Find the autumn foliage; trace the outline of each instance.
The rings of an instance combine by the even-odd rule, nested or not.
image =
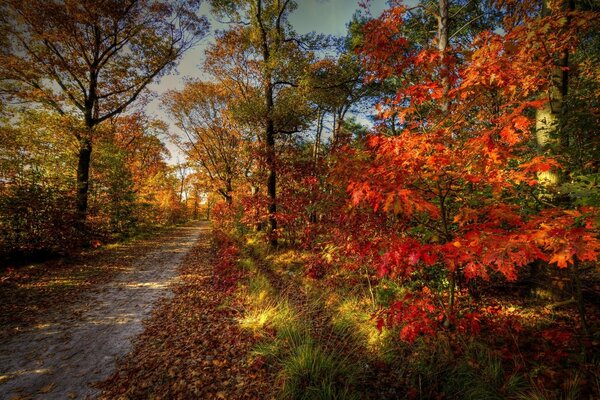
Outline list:
[[[367,0],[352,18],[345,38],[296,33],[289,17],[302,2],[287,0],[209,1],[212,13],[228,22],[204,51],[201,79],[187,79],[183,87],[164,93],[161,104],[177,130],[128,108],[148,83],[141,57],[128,69],[109,64],[118,74],[94,93],[101,115],[86,121],[78,114],[80,90],[75,80],[56,98],[30,88],[20,96],[44,105],[39,111],[6,112],[0,131],[8,162],[0,158],[0,222],[5,247],[27,252],[51,233],[55,233],[45,246],[52,249],[81,232],[82,175],[74,169],[84,144],[95,151],[91,166],[87,222],[99,236],[129,231],[139,226],[180,221],[204,211],[215,227],[217,254],[213,287],[233,297],[245,285],[239,259],[255,266],[254,273],[270,285],[269,296],[285,285],[298,289],[285,305],[321,303],[315,310],[297,312],[311,317],[316,331],[334,323],[345,306],[363,312],[351,335],[367,332],[360,352],[372,376],[386,368],[405,371],[388,359],[371,359],[372,345],[393,338],[393,344],[380,352],[397,355],[412,368],[405,375],[407,398],[446,398],[434,376],[430,392],[422,392],[420,362],[456,366],[460,358],[474,377],[482,353],[510,370],[510,378],[543,364],[561,363],[565,377],[570,364],[589,379],[589,364],[597,352],[597,308],[600,196],[599,141],[600,105],[598,6],[584,1],[557,0],[431,1],[392,1],[379,17],[370,14]],[[204,34],[206,20],[190,11],[198,3],[180,0],[181,10],[158,1],[150,14],[179,16],[172,35],[176,49],[151,63],[150,80],[167,72],[182,52]],[[170,167],[160,135],[170,138],[186,159]],[[289,256],[289,271],[270,272],[268,263]],[[142,41],[147,56],[171,43]],[[155,21],[147,27],[151,39],[160,36],[162,23]],[[498,379],[493,390],[508,398],[509,385]],[[263,320],[267,337],[276,341],[278,332]],[[27,77],[12,73],[8,90]],[[43,153],[56,148],[56,168]],[[281,309],[275,298],[265,316]],[[20,58],[13,54],[4,58],[16,66]],[[112,104],[104,99],[103,90],[117,98]],[[51,58],[69,73],[72,64],[59,62]],[[313,284],[320,296],[306,292]],[[527,372],[529,383],[540,378]],[[455,368],[461,379],[469,374]],[[341,299],[357,299],[350,306]]]

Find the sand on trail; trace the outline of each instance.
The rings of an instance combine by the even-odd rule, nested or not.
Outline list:
[[[149,317],[155,303],[161,298],[172,295],[170,287],[177,275],[177,270],[184,257],[194,245],[202,233],[208,230],[207,224],[177,228],[168,238],[168,242],[162,244],[141,257],[112,281],[99,287],[74,306],[66,309],[60,321],[17,334],[0,343],[0,399],[82,399],[94,397],[100,392],[89,385],[94,382],[107,378],[114,370],[117,360],[132,349],[132,341],[143,329],[143,320]]]

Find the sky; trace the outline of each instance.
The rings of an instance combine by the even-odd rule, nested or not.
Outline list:
[[[346,35],[346,25],[351,19],[357,9],[359,0],[297,0],[298,7],[290,16],[290,22],[297,34],[304,34],[312,32],[342,36]],[[176,72],[163,77],[148,88],[158,95],[154,100],[147,105],[146,112],[150,117],[162,119],[170,125],[171,130],[176,132],[177,128],[170,123],[168,115],[160,108],[160,95],[171,89],[182,89],[185,78],[206,78],[201,69],[204,57],[204,51],[209,44],[214,42],[214,29],[223,29],[222,25],[209,16],[211,24],[211,33],[197,45],[183,55]],[[372,15],[377,16],[386,8],[386,0],[370,0],[370,10]],[[171,142],[166,145],[171,153],[171,163],[176,163],[185,159],[180,152]],[[208,4],[203,4],[201,11],[208,15]]]

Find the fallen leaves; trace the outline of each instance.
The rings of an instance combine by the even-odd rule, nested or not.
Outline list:
[[[130,268],[133,261],[141,257],[157,245],[170,242],[175,231],[170,230],[165,233],[145,240],[137,240],[124,244],[92,250],[87,250],[69,259],[59,259],[13,269],[9,268],[0,275],[0,337],[7,337],[17,332],[26,330],[37,325],[44,325],[64,318],[65,307],[76,303],[91,289],[100,284],[110,281],[118,274]]]
[[[105,399],[122,398],[134,399],[161,398],[260,399],[269,398],[274,385],[264,369],[255,369],[250,352],[255,343],[252,333],[241,330],[236,319],[239,307],[234,307],[240,300],[236,298],[235,287],[240,272],[235,269],[214,268],[221,265],[222,255],[217,256],[205,235],[199,239],[197,247],[188,254],[180,269],[180,279],[174,288],[175,296],[158,306],[138,340],[134,350],[118,367],[118,371],[98,386],[104,391],[100,397]]]

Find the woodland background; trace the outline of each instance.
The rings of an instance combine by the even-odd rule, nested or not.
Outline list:
[[[261,260],[280,272],[302,277],[298,287],[312,285],[337,294],[313,309],[358,334],[355,342],[386,366],[397,366],[410,359],[412,367],[397,380],[410,398],[413,389],[426,398],[472,396],[547,398],[593,397],[599,393],[598,359],[598,250],[600,83],[599,5],[592,0],[392,1],[382,15],[370,15],[367,1],[348,23],[346,37],[296,33],[288,19],[298,5],[293,0],[238,0],[209,2],[212,15],[224,24],[206,49],[201,67],[208,79],[189,79],[184,88],[163,94],[160,104],[178,131],[144,113],[148,84],[174,69],[181,55],[202,40],[209,30],[207,17],[198,14],[198,1],[2,1],[0,8],[0,77],[3,98],[0,125],[0,258],[9,265],[107,243],[152,227],[211,217],[224,264]],[[287,359],[275,332],[286,332],[278,305],[251,329],[267,329],[272,346],[259,354],[285,370]],[[164,139],[175,142],[186,160],[170,165]],[[337,376],[326,382],[337,396],[345,396]],[[435,365],[445,365],[447,376],[437,376]],[[254,312],[267,312],[257,299]],[[258,277],[265,271],[247,266]],[[286,387],[294,397],[293,378]],[[300,339],[298,347],[313,346]]]

